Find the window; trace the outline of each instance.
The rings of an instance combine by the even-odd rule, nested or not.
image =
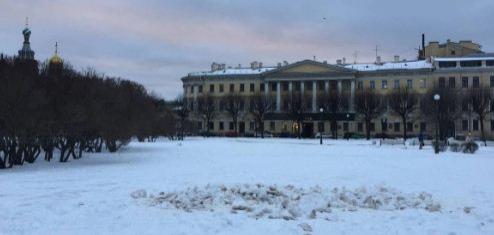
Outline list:
[[[468,131],[469,129],[468,125],[469,126],[468,120],[462,120],[462,130],[464,131]]]
[[[360,121],[357,125],[357,131],[359,132],[363,132],[363,123],[361,122]]]
[[[363,90],[363,82],[362,81],[358,81],[357,84],[357,89],[359,90]]]
[[[190,89],[190,93],[193,94],[194,92],[194,86],[191,86]],[[491,78],[491,80],[492,80],[492,79]]]
[[[407,131],[409,132],[413,132],[413,123],[411,122],[407,122],[406,127]]]
[[[272,121],[270,123],[270,129],[271,131],[275,131],[275,123],[276,122]]]
[[[313,85],[312,82],[308,82],[306,85],[305,89],[309,91],[311,91],[313,89]]]
[[[370,87],[371,89],[375,89],[375,81],[370,81]]]
[[[210,93],[214,93],[214,84],[211,84],[210,87],[209,91]]]
[[[388,123],[387,119],[381,119],[381,128],[382,132],[387,132],[388,128]]]
[[[245,108],[245,101],[243,100],[241,100],[239,104],[239,110],[244,110]]]
[[[199,85],[198,90],[199,93],[202,93],[203,91],[203,86],[201,85]]]
[[[494,131],[494,120],[491,120],[491,131]]]
[[[490,76],[490,87],[493,88],[494,88],[494,76]]]
[[[469,78],[467,77],[462,77],[462,88],[468,88],[468,86],[469,80],[468,82]]]
[[[469,110],[469,101],[465,99],[465,100],[462,101],[462,111],[464,112],[468,112]]]
[[[244,84],[240,84],[240,90],[239,88],[240,92],[244,92],[245,90],[245,85]]]
[[[481,67],[482,63],[482,61],[478,60],[474,61],[460,61],[460,66],[463,67]]]
[[[261,85],[260,83],[260,88],[261,92],[264,92],[265,90],[265,85],[263,82]]]
[[[480,84],[479,77],[473,77],[473,87],[475,88],[479,88],[480,86]]]
[[[413,80],[409,79],[407,81],[407,88],[412,89],[413,87]]]
[[[491,104],[490,111],[493,112],[494,112],[494,98],[492,101],[491,99]]]
[[[321,133],[325,131],[324,128],[325,130],[324,122],[318,122],[318,132],[322,132]]]
[[[375,123],[373,122],[370,123],[370,128],[371,132],[374,132],[375,130]]]
[[[219,110],[220,112],[225,110],[224,109],[225,104],[224,100],[220,100],[219,103]]]
[[[289,89],[289,83],[287,82],[282,82],[282,90],[284,91],[288,91]]]
[[[319,81],[317,87],[318,85],[318,90],[321,91],[325,90],[325,83],[323,81]]]
[[[230,84],[229,88],[229,92],[232,93],[234,92],[235,86],[234,84]]]
[[[387,80],[382,80],[382,89],[387,89],[388,87]]]
[[[220,131],[224,130],[224,123],[223,122],[219,122],[219,130],[222,130]]]
[[[255,85],[256,84],[252,83],[250,85],[250,92],[254,92],[255,90]]]
[[[424,79],[420,79],[420,83],[419,81],[420,85],[420,88],[426,88],[427,87],[426,84],[426,80]]]
[[[229,130],[234,130],[234,123],[233,122],[229,122]]]
[[[422,132],[426,132],[426,122],[421,122],[420,125],[420,131]]]
[[[271,91],[274,91],[272,92],[277,91],[277,84],[276,83],[272,83],[271,87]]]
[[[400,123],[396,122],[395,124],[394,122],[394,131],[396,132],[400,132]]]
[[[394,80],[394,89],[399,89],[400,87],[400,80]]]
[[[438,63],[438,66],[441,68],[452,68],[456,67],[457,62],[455,61],[442,61]]]
[[[445,84],[445,78],[444,77],[440,77],[439,80],[439,88],[445,88],[446,84],[445,86],[446,82]]]
[[[455,78],[456,77],[449,77],[449,88],[455,88],[456,87]]]
[[[202,130],[202,122],[198,121],[200,122],[197,122],[197,126],[199,130]]]
[[[221,84],[219,86],[219,91],[220,93],[224,92],[224,86],[225,85]]]
[[[210,130],[214,130],[214,122],[210,122],[209,124],[209,128]]]
[[[479,129],[479,120],[473,120],[473,129],[474,131],[478,131]]]
[[[250,131],[254,131],[255,129],[255,122],[249,122],[249,129]]]
[[[349,128],[349,123],[348,122],[344,122],[343,125],[343,131],[344,131],[348,132]]]
[[[486,62],[486,66],[492,67],[493,65],[494,67],[494,60],[487,60]]]

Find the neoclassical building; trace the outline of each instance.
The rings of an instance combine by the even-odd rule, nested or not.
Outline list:
[[[210,71],[187,74],[183,79],[184,96],[188,99],[192,110],[190,117],[203,131],[209,125],[211,132],[221,135],[233,131],[233,120],[224,109],[220,99],[230,93],[237,93],[246,98],[238,122],[238,132],[242,135],[252,135],[257,127],[253,117],[249,110],[249,97],[261,93],[272,98],[273,103],[272,108],[265,118],[264,130],[275,135],[286,135],[293,134],[300,130],[308,138],[320,132],[330,134],[330,123],[327,116],[320,113],[322,94],[330,94],[334,92],[346,94],[347,106],[339,112],[331,114],[337,119],[337,127],[339,136],[347,132],[364,134],[365,130],[364,123],[355,112],[355,93],[360,89],[372,89],[381,94],[387,94],[398,88],[409,88],[422,95],[433,87],[467,89],[473,87],[488,86],[494,89],[494,54],[479,52],[471,48],[471,53],[461,50],[462,56],[448,55],[441,57],[431,56],[424,60],[412,61],[401,60],[396,55],[392,62],[382,62],[378,56],[375,63],[360,63],[348,64],[343,60],[338,60],[336,64],[329,64],[325,61],[305,60],[290,64],[286,62],[267,67],[258,62],[254,62],[247,68],[239,66],[234,68],[214,63]],[[403,126],[399,117],[388,110],[371,123],[372,134],[385,133],[389,136],[401,136],[404,127],[411,135],[417,135],[421,132],[433,133],[435,127],[419,115],[411,115],[410,122]],[[479,135],[479,119],[470,112],[465,112],[452,127],[454,135]],[[297,123],[292,121],[288,112],[288,96],[294,92],[303,94],[306,107],[301,126]],[[206,124],[198,111],[198,98],[205,95],[216,98],[216,113],[210,123]],[[492,111],[484,124],[488,138],[494,138],[494,115]],[[445,54],[449,46],[441,46],[442,50],[435,47],[436,43],[432,42],[425,51],[429,56],[435,53]],[[450,47],[457,51],[459,44]],[[491,106],[494,111],[494,102]]]

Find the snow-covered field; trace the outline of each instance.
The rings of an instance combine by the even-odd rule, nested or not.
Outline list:
[[[376,146],[367,141],[327,141],[323,147],[319,145],[318,140],[193,138],[181,142],[161,141],[154,143],[141,143],[133,142],[118,154],[93,154],[67,164],[38,162],[33,165],[0,171],[0,234],[271,234],[494,234],[494,147],[483,147],[474,155],[448,152],[435,156],[429,146],[422,150],[414,146]]]

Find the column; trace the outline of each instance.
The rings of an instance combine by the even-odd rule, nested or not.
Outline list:
[[[266,81],[264,83],[264,90],[266,98],[268,95],[269,97],[269,90],[270,86],[269,88],[269,83],[270,82]]]
[[[304,92],[305,90],[304,81],[300,81],[300,85],[301,93],[302,100],[304,97]]]
[[[351,89],[350,101],[349,105],[350,103],[350,111],[353,112],[355,111],[354,103],[355,101],[355,82],[353,79],[351,82],[351,86],[350,90]]]
[[[317,83],[318,82],[314,81],[312,83],[312,111],[313,113],[317,113]]]
[[[338,94],[340,94],[341,96],[342,92],[342,81],[340,80],[338,80],[337,83]]]
[[[277,82],[276,83],[276,111],[279,112],[281,111],[281,85],[279,81]]]
[[[329,94],[329,81],[325,81],[324,83],[325,89],[325,93],[328,94]]]
[[[291,80],[289,83],[289,91],[290,97],[292,94],[293,87],[293,83]]]

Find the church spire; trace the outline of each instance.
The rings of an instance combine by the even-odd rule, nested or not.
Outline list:
[[[58,42],[56,42],[55,45],[55,52],[53,56],[52,57],[49,62],[50,62],[51,65],[60,64],[64,63],[63,62],[63,61],[59,55],[58,50]]]
[[[22,49],[18,51],[19,55],[19,58],[23,60],[34,60],[34,51],[31,50],[30,43],[30,38],[31,32],[29,28],[29,22],[27,16],[26,19],[26,26],[22,33],[24,37],[24,41]]]

